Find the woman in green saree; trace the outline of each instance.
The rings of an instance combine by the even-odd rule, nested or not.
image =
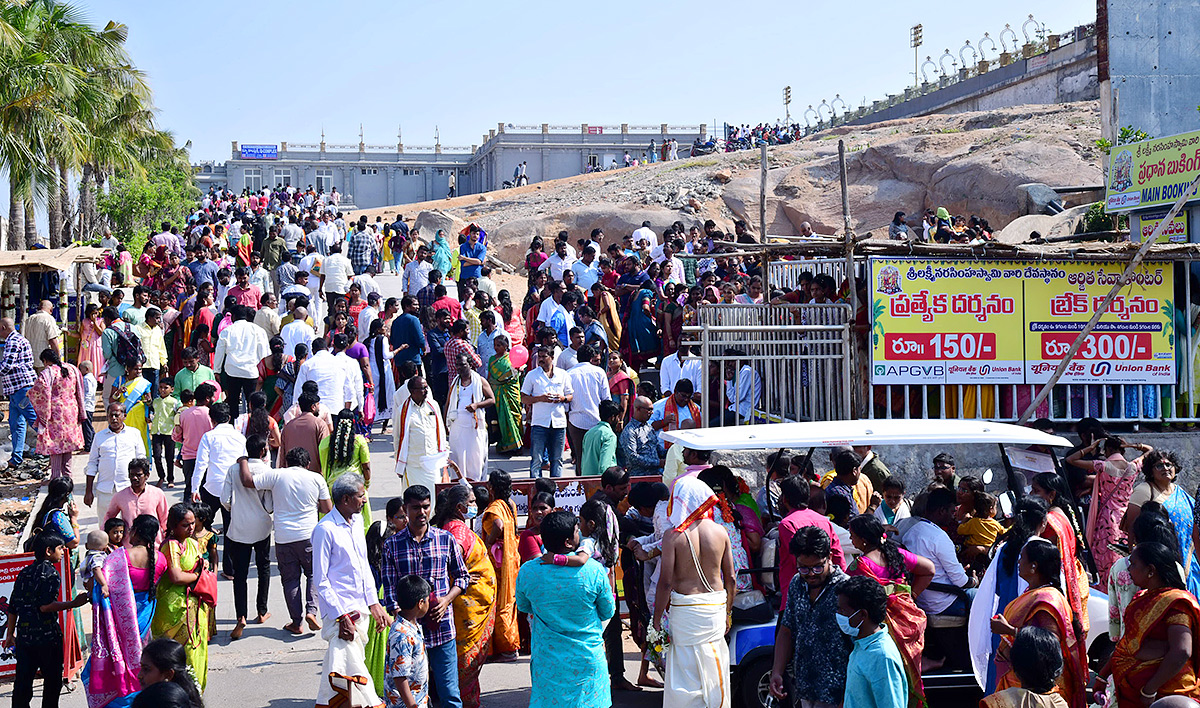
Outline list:
[[[202,692],[205,688],[208,661],[209,619],[212,608],[194,595],[188,595],[188,588],[198,579],[201,568],[203,551],[192,536],[197,519],[187,504],[179,503],[171,507],[168,513],[165,537],[161,549],[167,560],[167,568],[157,585],[157,602],[151,627],[153,637],[166,637],[181,643],[197,685]]]
[[[523,440],[522,419],[523,411],[520,398],[520,376],[511,363],[509,356],[510,343],[507,334],[501,331],[494,339],[496,354],[490,358],[488,365],[488,380],[496,398],[496,414],[499,422],[500,440],[497,446],[497,451],[503,453],[514,453],[522,447]]]

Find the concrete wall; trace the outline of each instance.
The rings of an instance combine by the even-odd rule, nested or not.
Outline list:
[[[1097,55],[1095,37],[1088,37],[1026,60],[1021,59],[1010,64],[947,86],[943,89],[922,95],[850,122],[850,124],[867,124],[887,120],[943,113],[956,113],[1027,104],[1049,104],[1098,99],[1099,91],[1096,73]]]
[[[1107,0],[1108,22],[1108,53],[1109,75],[1117,127],[1132,125],[1157,138],[1200,129],[1200,57],[1196,50],[1200,43],[1200,4],[1192,0]]]

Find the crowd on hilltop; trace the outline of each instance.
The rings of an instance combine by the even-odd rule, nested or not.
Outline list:
[[[888,239],[913,242],[951,244],[949,243],[977,245],[993,239],[993,230],[986,219],[973,215],[968,218],[960,215],[952,216],[944,206],[936,209],[925,209],[918,224],[910,223],[906,213],[902,211],[897,211],[888,227]]]

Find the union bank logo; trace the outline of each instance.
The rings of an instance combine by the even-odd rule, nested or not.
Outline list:
[[[985,364],[980,367],[980,375],[985,376],[989,374],[991,370],[990,365]]]
[[[1101,361],[1099,362],[1094,362],[1091,366],[1091,375],[1097,377],[1106,376],[1112,371],[1111,363],[1106,361]]]

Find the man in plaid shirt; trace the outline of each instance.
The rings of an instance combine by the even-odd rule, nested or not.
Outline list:
[[[372,262],[374,250],[374,238],[368,229],[366,217],[362,216],[357,224],[355,232],[351,234],[348,240],[348,255],[353,267],[354,275],[361,275]]]
[[[384,541],[382,564],[383,604],[390,610],[398,610],[397,586],[401,578],[415,574],[429,582],[432,588],[430,609],[422,621],[429,668],[429,675],[445,708],[462,708],[458,676],[458,662],[452,602],[471,582],[458,543],[450,533],[430,525],[429,520],[431,509],[430,491],[422,485],[414,485],[406,489],[403,497],[408,526]]]
[[[36,424],[37,416],[27,396],[35,381],[34,360],[30,344],[27,339],[16,331],[13,318],[0,318],[0,339],[3,343],[3,355],[0,361],[0,394],[9,398],[9,422],[13,451],[7,467],[15,468],[23,462],[26,432],[28,427]]]
[[[469,325],[465,320],[459,319],[453,323],[450,329],[451,335],[444,348],[444,354],[447,364],[447,388],[458,375],[452,365],[460,355],[466,356],[470,362],[472,370],[482,367],[482,361],[475,351],[473,346],[467,340]]]

